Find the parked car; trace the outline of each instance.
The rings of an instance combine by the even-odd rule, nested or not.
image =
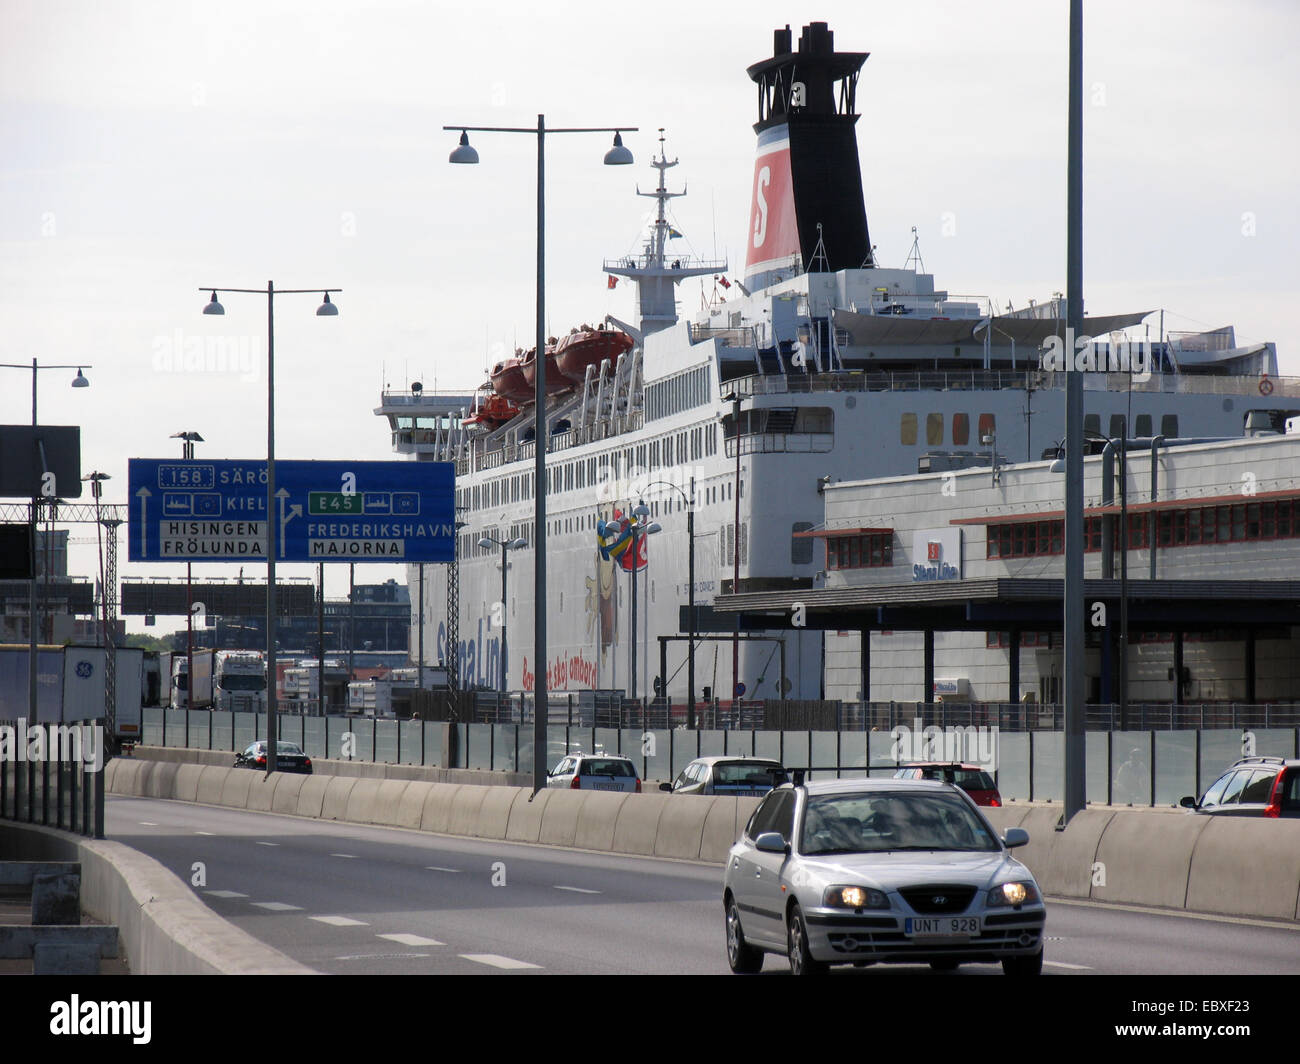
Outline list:
[[[628,757],[574,753],[563,758],[547,777],[547,786],[551,788],[588,789],[641,793],[642,785],[634,762]]]
[[[971,796],[977,805],[999,808],[1003,803],[992,775],[977,765],[953,763],[929,762],[913,762],[899,768],[894,777],[900,779],[930,779],[941,780],[959,787]]]
[[[1277,757],[1256,756],[1239,759],[1204,793],[1199,802],[1192,796],[1183,797],[1180,804],[1198,814],[1233,816],[1259,816],[1271,818],[1300,818],[1300,760]]]
[[[766,952],[785,954],[795,975],[819,974],[834,964],[925,963],[938,970],[950,970],[965,962],[1001,963],[1006,974],[1041,974],[1046,910],[1034,876],[1008,852],[1030,840],[1025,830],[1011,827],[1001,839],[964,791],[931,780],[859,779],[787,785],[774,789],[755,810],[740,840],[730,850],[724,876],[723,905],[729,966],[736,973],[758,972]]]
[[[276,771],[312,774],[313,770],[311,760],[302,748],[295,743],[277,739],[276,750]],[[241,767],[266,770],[267,743],[264,739],[250,744],[243,752],[236,755],[234,767]]]
[[[660,790],[677,794],[704,795],[762,796],[790,779],[780,761],[732,755],[728,756],[709,756],[698,758],[689,763],[672,783],[660,783]]]

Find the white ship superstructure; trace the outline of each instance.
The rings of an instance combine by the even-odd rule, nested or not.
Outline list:
[[[604,272],[632,280],[639,292],[635,322],[607,321],[635,341],[627,352],[593,365],[547,403],[548,690],[621,689],[651,695],[660,672],[659,637],[667,635],[665,691],[679,704],[686,699],[687,507],[694,488],[696,606],[730,592],[820,587],[825,484],[838,481],[1037,459],[1063,437],[1063,374],[1051,369],[1066,332],[1057,300],[997,314],[988,300],[942,291],[915,254],[904,269],[875,263],[866,226],[855,132],[857,78],[867,54],[835,52],[826,24],[813,23],[793,50],[790,29],[776,31],[774,55],[747,71],[759,87],[758,144],[744,281],[726,282],[726,263],[672,257],[666,247],[667,157],[660,147],[657,220],[640,254],[604,263]],[[447,647],[447,571],[425,566],[425,661],[436,665],[454,653],[462,686],[499,687],[502,627],[508,635],[507,689],[533,687],[533,464],[537,419],[531,403],[502,424],[474,417],[475,396],[435,394],[385,391],[376,413],[389,419],[396,452],[457,465],[459,610],[457,646]],[[1277,428],[1300,411],[1300,387],[1279,378],[1273,344],[1238,347],[1231,327],[1194,335],[1148,335],[1156,317],[1143,312],[1086,319],[1086,332],[1100,340],[1082,348],[1087,428],[1102,435],[1124,415],[1132,436],[1238,437],[1249,422]],[[819,698],[823,692],[823,641],[819,632],[750,633],[736,642],[724,630],[702,631],[695,648],[696,697],[731,698],[734,668],[746,698]],[[643,504],[662,531],[645,539],[646,567],[638,573],[638,677],[630,684],[629,572],[599,553],[596,527]],[[674,289],[683,279],[719,277],[719,298],[693,320],[678,319]],[[508,601],[501,603],[501,550],[477,545],[484,535],[529,544],[509,553]],[[894,545],[864,528],[861,549],[885,553]],[[906,500],[919,510],[942,507],[940,497]]]

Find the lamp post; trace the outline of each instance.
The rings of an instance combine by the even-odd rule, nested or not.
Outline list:
[[[38,523],[39,499],[35,484],[33,484],[30,515],[30,550],[31,574],[29,588],[29,720],[35,721],[39,719],[37,715],[37,636],[38,614],[36,564],[37,557],[36,536]],[[38,370],[76,369],[77,373],[70,386],[76,388],[89,387],[89,380],[83,375],[82,368],[94,368],[85,364],[69,365],[39,364],[37,359],[33,358],[29,367],[24,364],[0,364],[0,368],[30,369],[32,374],[32,412],[31,423],[34,430],[37,426]],[[40,460],[44,468],[43,454]]]
[[[631,607],[631,641],[630,696],[635,701],[638,697],[637,622],[637,574],[639,570],[640,542],[645,536],[661,532],[661,526],[657,523],[645,523],[651,512],[642,501],[632,511],[634,519],[630,526],[632,540],[630,548],[632,556]]]
[[[491,536],[485,535],[478,540],[478,546],[483,549],[488,549],[493,546],[499,547],[501,551],[502,582],[501,587],[501,641],[499,674],[500,678],[500,691],[503,696],[507,689],[507,640],[506,642],[508,599],[507,595],[508,559],[508,551],[524,548],[528,544],[522,537],[503,542]]]
[[[96,470],[81,477],[82,482],[87,482],[91,484],[92,497],[95,503],[99,576],[101,603],[99,627],[100,631],[96,640],[96,646],[102,645],[101,641],[106,642],[108,621],[107,606],[107,592],[105,581],[101,516],[102,482],[112,477]]]
[[[604,165],[628,165],[634,159],[621,140],[621,131],[636,131],[636,127],[546,128],[544,115],[539,114],[536,128],[444,126],[444,130],[461,132],[459,143],[449,156],[449,162],[455,164],[478,164],[478,153],[469,143],[468,132],[498,132],[536,135],[537,150],[536,285],[535,458],[533,480],[535,507],[534,550],[535,554],[534,739],[533,796],[546,787],[546,729],[548,713],[546,670],[547,655],[546,510],[545,502],[546,480],[545,456],[547,444],[545,371],[545,309],[544,146],[547,133],[613,132],[615,141],[604,157]]]
[[[732,595],[739,594],[740,544],[741,431],[740,426],[741,400],[739,393],[733,392],[722,397],[723,401],[732,403],[733,411],[733,432],[736,455],[736,461],[733,492],[734,499],[733,556],[733,574]],[[734,622],[735,626],[733,639],[732,698],[733,702],[739,699],[739,646],[740,616],[737,612]]]
[[[682,497],[687,508],[688,564],[688,681],[687,729],[694,730],[696,722],[695,681],[695,547],[694,525],[695,479],[692,475],[688,494],[678,486],[667,481],[652,482],[647,488],[662,486],[678,492]],[[668,678],[664,677],[665,685]]]
[[[211,298],[203,310],[203,314],[224,315],[224,308],[218,300],[217,291],[265,295],[267,299],[268,348],[267,353],[267,499],[265,519],[265,537],[267,564],[267,711],[268,721],[266,774],[268,778],[276,766],[277,708],[276,685],[276,638],[277,626],[275,580],[276,542],[273,532],[276,499],[274,431],[275,418],[274,393],[274,295],[323,293],[323,302],[316,311],[317,316],[338,316],[337,306],[330,301],[330,293],[342,291],[336,288],[275,291],[273,281],[269,281],[265,289],[219,288],[204,285],[200,290],[211,291]]]
[[[187,708],[193,708],[190,695],[193,672],[193,610],[192,587],[192,563],[187,563]],[[173,434],[170,438],[183,440],[183,460],[194,461],[194,442],[206,442],[198,432],[187,430]]]

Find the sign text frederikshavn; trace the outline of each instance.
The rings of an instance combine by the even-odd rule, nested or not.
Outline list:
[[[275,504],[269,525],[277,562],[452,562],[455,547],[454,466],[448,462],[276,461]],[[267,500],[266,461],[249,460],[183,461],[131,459],[129,463],[129,560],[134,561],[244,562],[266,560]]]

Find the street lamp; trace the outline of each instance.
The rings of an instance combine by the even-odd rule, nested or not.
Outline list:
[[[638,698],[637,681],[637,575],[639,570],[640,540],[651,534],[656,534],[662,530],[658,523],[645,523],[651,512],[642,501],[632,511],[634,519],[628,526],[633,538],[630,547],[632,562],[631,601],[631,640],[630,697],[634,700]]]
[[[695,478],[691,476],[689,495],[678,486],[667,481],[657,481],[647,485],[647,489],[659,486],[670,488],[682,496],[687,508],[688,561],[688,686],[687,729],[694,730],[696,721],[695,716],[696,705],[695,698],[695,549],[694,522]],[[667,677],[663,677],[666,686]]]
[[[528,544],[522,537],[507,541],[498,540],[491,536],[485,535],[478,540],[478,546],[483,549],[488,549],[494,546],[501,548],[502,558],[501,612],[500,691],[504,695],[507,689],[507,644],[506,640],[508,600],[507,593],[508,562],[507,551],[524,548]]]
[[[734,496],[734,522],[732,542],[733,558],[733,574],[732,595],[739,594],[740,544],[740,497],[741,475],[741,430],[740,426],[741,398],[738,392],[730,392],[721,399],[732,404],[733,412],[733,432],[736,455],[736,461],[733,492]],[[739,700],[739,649],[740,615],[737,611],[734,620],[732,686],[732,701]]]
[[[313,294],[323,291],[324,301],[316,312],[317,316],[338,316],[337,307],[330,302],[329,294],[342,289],[328,289],[275,290],[272,280],[265,289],[221,288],[225,292],[266,295],[268,301],[267,400],[267,502],[264,527],[267,563],[267,711],[268,721],[266,774],[268,778],[276,766],[277,709],[276,688],[276,641],[277,627],[275,581],[275,539],[272,533],[276,497],[274,431],[275,418],[274,395],[274,298],[276,294]],[[224,308],[217,298],[217,288],[202,286],[200,290],[211,290],[211,299],[203,308],[203,314],[224,315]]]
[[[38,720],[37,711],[37,636],[38,614],[36,564],[37,557],[36,540],[38,521],[39,497],[33,484],[30,515],[31,574],[29,588],[29,705],[30,721]],[[37,426],[37,383],[39,370],[75,368],[78,372],[69,385],[75,388],[88,388],[90,381],[83,375],[82,368],[94,368],[86,365],[69,365],[39,364],[37,359],[33,358],[30,367],[23,364],[0,364],[0,368],[30,369],[32,374],[32,414],[31,423],[34,430]]]
[[[468,131],[535,134],[537,147],[536,298],[535,447],[533,484],[535,505],[534,547],[535,555],[534,743],[533,796],[546,786],[547,719],[549,714],[546,692],[547,633],[546,532],[546,474],[545,455],[549,436],[546,430],[545,349],[545,307],[544,146],[546,133],[614,132],[614,144],[604,157],[605,165],[626,165],[634,162],[631,153],[621,143],[621,131],[636,131],[636,127],[546,128],[543,114],[539,114],[536,128],[444,126],[444,130],[461,132],[459,144],[449,155],[451,164],[478,164],[478,152],[469,144]]]

